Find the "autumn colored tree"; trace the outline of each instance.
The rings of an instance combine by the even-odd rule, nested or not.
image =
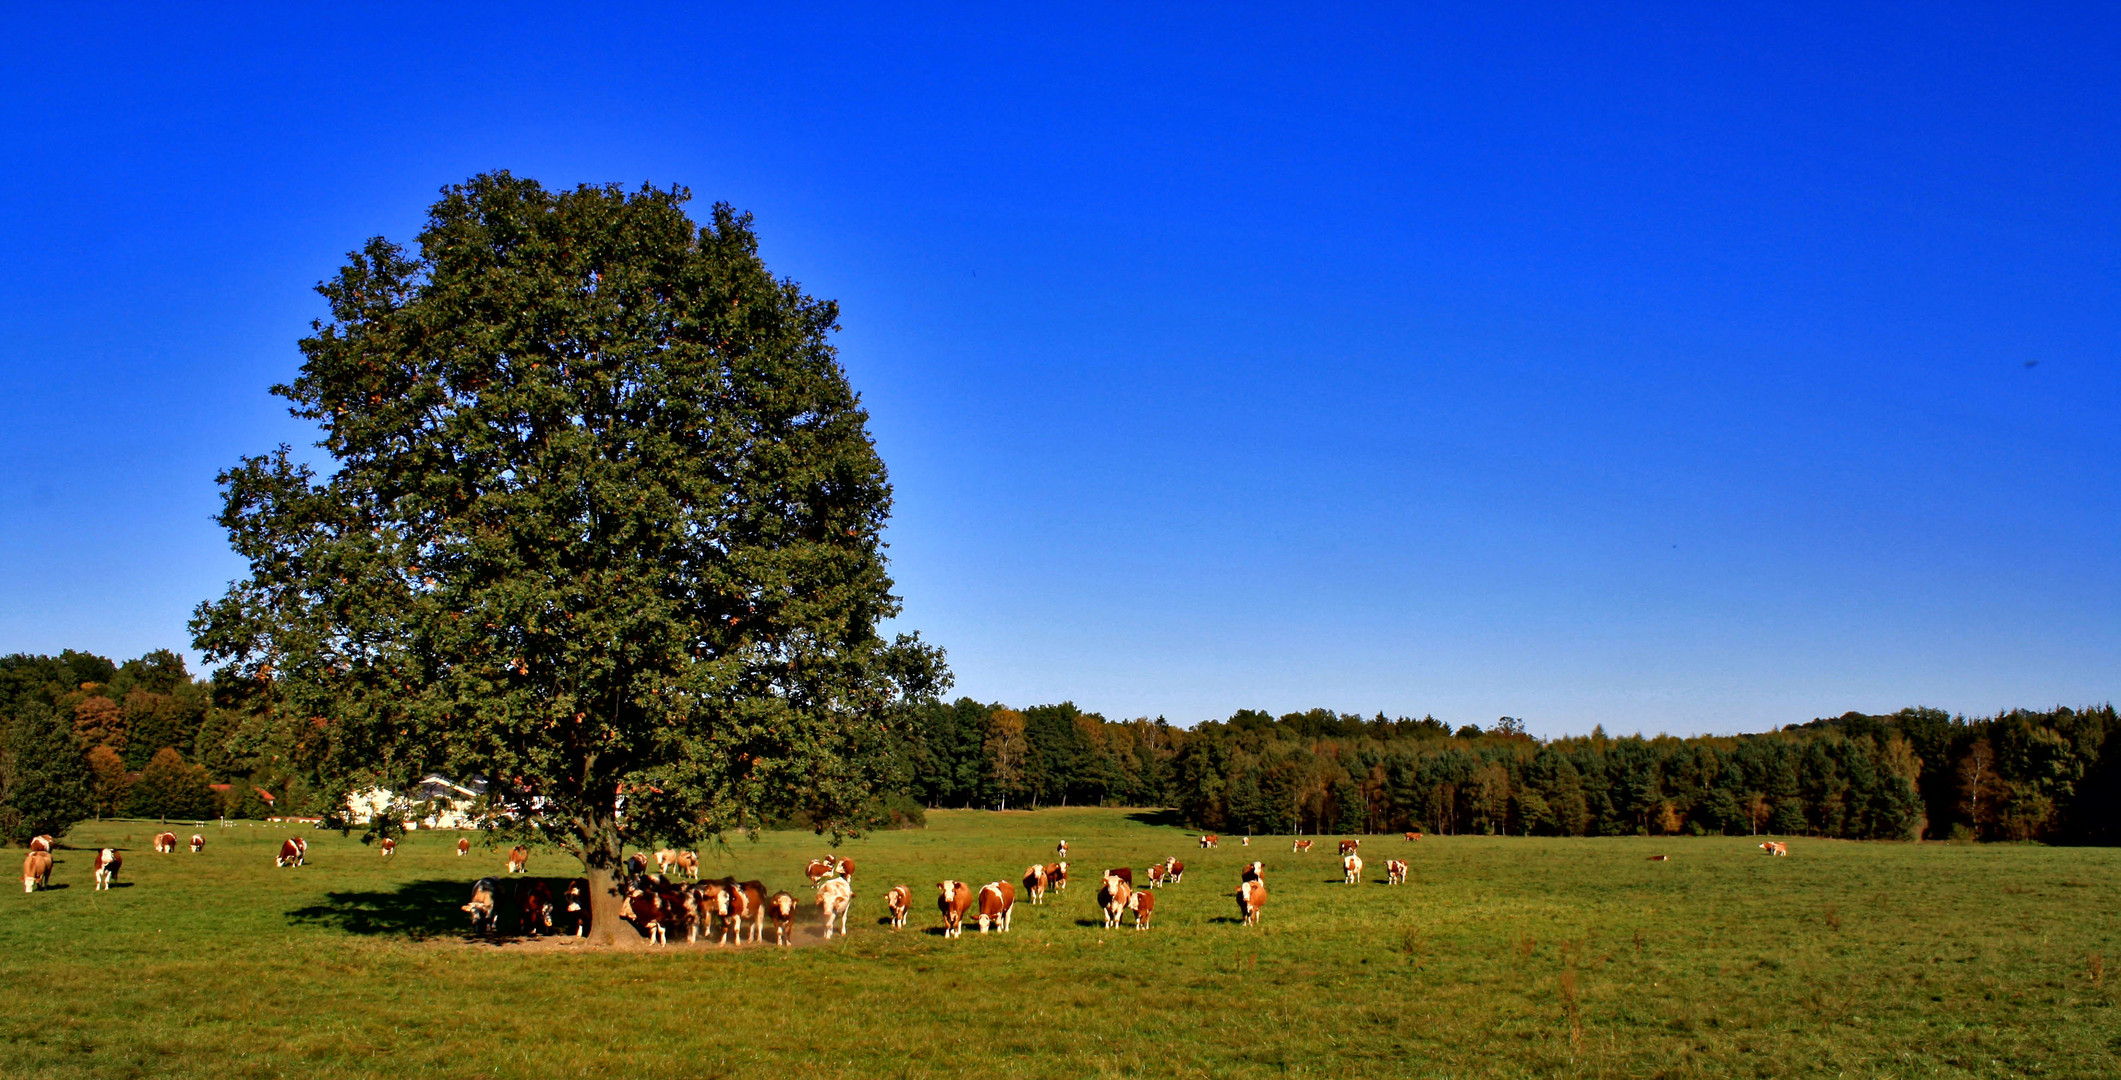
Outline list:
[[[283,448],[224,473],[224,525],[250,573],[194,616],[195,642],[227,679],[272,684],[287,714],[308,719],[334,777],[402,786],[429,770],[486,776],[506,828],[577,854],[594,889],[593,937],[622,934],[612,885],[624,838],[693,841],[798,813],[837,836],[860,820],[893,767],[886,741],[908,707],[948,683],[939,652],[908,636],[887,642],[876,626],[898,612],[881,547],[891,490],[831,341],[838,309],[767,273],[748,217],[720,205],[703,228],[684,213],[684,189],[585,187],[560,192],[499,172],[445,190],[411,252],[378,237],[320,288],[331,314],[302,344],[302,372],[278,392],[296,417],[319,424],[331,465],[322,477]]]
[[[166,747],[157,751],[131,787],[128,797],[131,814],[140,817],[202,819],[215,816],[218,809],[206,772],[202,767],[185,762],[175,749]]]
[[[122,706],[109,698],[98,695],[89,695],[73,706],[75,735],[82,745],[88,747],[108,747],[122,754],[128,743],[127,732]]]
[[[105,744],[91,749],[85,759],[91,778],[93,813],[100,815],[115,815],[129,805],[128,794],[131,782],[123,761],[116,750]]]

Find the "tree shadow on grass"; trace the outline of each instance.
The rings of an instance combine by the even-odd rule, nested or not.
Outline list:
[[[1126,816],[1130,821],[1154,827],[1186,828],[1186,823],[1180,812],[1174,809],[1146,809],[1129,812]]]
[[[330,892],[323,903],[287,912],[292,924],[316,926],[363,936],[392,936],[418,940],[468,936],[468,917],[461,909],[471,893],[468,884],[459,880],[423,880],[406,883],[393,891]]]

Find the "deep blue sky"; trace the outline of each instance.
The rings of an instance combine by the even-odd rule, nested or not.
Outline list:
[[[1583,6],[1247,10],[1219,4],[1147,19],[1128,7],[1024,19],[942,8],[761,13],[632,5],[608,21],[517,3],[444,17],[422,5],[310,18],[272,8],[67,16],[55,5],[10,5],[0,46],[0,652],[185,647],[188,612],[241,570],[215,526],[215,473],[243,454],[313,439],[265,389],[293,373],[319,281],[369,235],[409,241],[439,186],[499,167],[549,183],[672,181],[754,212],[770,266],[843,305],[842,353],[896,484],[893,560],[909,624],[949,648],[962,693],[1193,722],[1244,707],[1433,714],[1457,724],[1521,715],[1534,731],[1729,731],[1919,703],[1969,712],[2111,699],[2121,670],[2121,39],[2114,7],[2034,5],[1868,12],[1719,4],[1584,15]]]

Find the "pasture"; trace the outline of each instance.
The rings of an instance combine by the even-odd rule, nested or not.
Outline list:
[[[453,854],[458,833],[413,833],[389,862],[355,840],[309,829],[309,866],[274,869],[282,828],[205,828],[206,853],[152,854],[153,822],[85,823],[64,840],[50,892],[24,896],[15,877],[0,902],[0,1048],[14,1077],[482,1076],[985,1077],[1179,1076],[2121,1076],[2113,962],[2121,961],[2121,850],[1792,841],[1790,858],[1768,858],[1743,839],[1364,838],[1364,883],[1344,887],[1330,834],[1305,856],[1268,837],[1207,852],[1157,813],[1070,808],[1029,813],[935,812],[927,829],[875,835],[840,849],[856,862],[853,937],[803,948],[620,950],[467,941],[460,911],[475,877],[501,874],[502,849]],[[1042,907],[1019,904],[1011,934],[937,937],[936,881],[1015,879],[1067,838],[1073,884]],[[1160,890],[1153,929],[1105,931],[1095,908],[1096,870],[1172,856],[1188,864],[1185,882]],[[809,900],[799,870],[826,846],[808,833],[777,833],[701,854],[704,874],[753,877]],[[1239,927],[1232,894],[1242,862],[1263,860],[1271,894],[1259,928]],[[89,846],[125,848],[119,889],[91,891]],[[914,886],[913,918],[899,933],[880,926],[883,891],[896,882]],[[529,872],[552,879],[573,876],[571,859],[540,849]],[[1411,862],[1408,885],[1380,885],[1388,855]]]

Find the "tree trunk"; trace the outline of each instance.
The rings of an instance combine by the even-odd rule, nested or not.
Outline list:
[[[589,883],[591,920],[587,938],[592,944],[610,946],[638,935],[634,928],[621,917],[623,898],[617,885],[621,870],[622,844],[614,820],[600,817],[589,824],[581,846],[585,875]]]

